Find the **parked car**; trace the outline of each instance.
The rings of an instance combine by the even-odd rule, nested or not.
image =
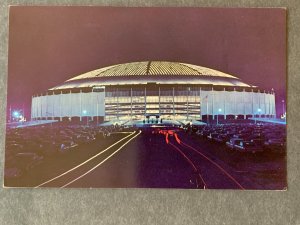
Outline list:
[[[226,146],[231,149],[234,149],[234,146],[241,142],[242,141],[244,140],[240,138],[231,138],[227,143],[226,141]]]
[[[218,133],[209,133],[211,134],[207,135],[208,140],[212,140],[218,136]]]
[[[226,134],[221,134],[219,135],[213,139],[215,141],[219,143],[220,143],[224,144],[230,140],[230,136],[229,136]]]
[[[253,152],[251,153],[261,152],[263,151],[263,147],[259,145],[254,142],[250,141],[240,141],[240,142],[235,145],[234,144],[234,149],[242,152]]]

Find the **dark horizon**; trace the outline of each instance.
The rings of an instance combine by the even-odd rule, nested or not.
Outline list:
[[[9,28],[9,40],[7,114],[8,120],[10,106],[15,109],[24,107],[27,120],[30,114],[31,95],[39,94],[79,74],[110,65],[135,61],[157,60],[166,61],[178,61],[207,67],[237,76],[246,83],[259,86],[263,90],[274,88],[276,95],[276,108],[277,116],[282,113],[282,100],[286,101],[286,9],[260,9],[209,8],[126,8],[104,7],[21,7],[10,7]]]

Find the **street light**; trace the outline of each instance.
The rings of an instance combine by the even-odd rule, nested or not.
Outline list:
[[[283,99],[282,102],[282,114],[284,118],[285,113],[285,109],[284,105],[285,101]]]
[[[261,110],[260,108],[257,109],[258,113],[258,117],[260,118],[260,114]],[[257,120],[255,116],[255,123],[256,125],[256,120]]]
[[[20,111],[15,110],[15,111],[12,112],[13,120],[15,121],[19,121],[17,122],[22,121],[25,119]]]
[[[83,110],[83,114],[86,115],[87,114],[87,110]],[[88,116],[87,118],[87,127],[88,125]]]
[[[18,111],[14,111],[13,114],[14,117],[17,118],[21,115],[20,114]]]
[[[217,120],[217,124],[218,126],[218,121],[219,115],[222,110],[220,107],[218,110]]]
[[[258,113],[260,118],[260,114],[261,110],[262,109],[258,108]]]

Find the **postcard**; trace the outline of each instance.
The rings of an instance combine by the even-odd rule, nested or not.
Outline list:
[[[140,8],[69,6],[11,6],[9,12],[9,36],[7,110],[4,175],[4,187],[59,188],[169,188],[192,189],[287,190],[286,111],[286,10],[282,8]]]

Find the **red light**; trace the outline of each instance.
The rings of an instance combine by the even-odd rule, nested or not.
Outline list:
[[[176,142],[180,144],[181,142],[177,134],[176,132],[174,136],[175,136],[175,140],[178,141]]]
[[[165,136],[166,142],[168,145],[169,143],[169,139],[168,138],[169,134],[167,132]]]

